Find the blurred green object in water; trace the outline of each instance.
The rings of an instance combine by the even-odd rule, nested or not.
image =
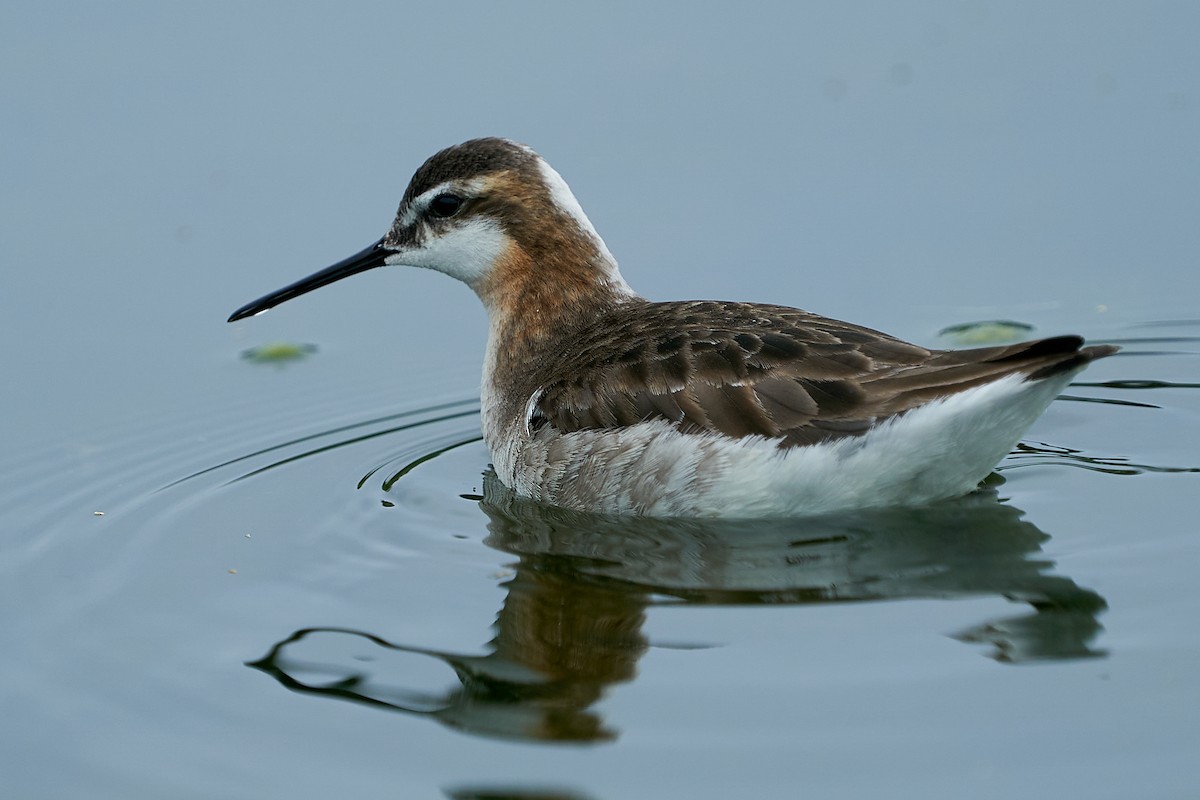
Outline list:
[[[241,354],[242,358],[255,363],[270,364],[281,364],[305,358],[317,351],[317,346],[310,344],[296,343],[279,341],[265,344],[245,350]]]
[[[988,345],[1016,341],[1028,337],[1034,330],[1034,326],[1024,323],[1006,320],[992,320],[958,324],[944,328],[939,332],[939,336],[946,337],[955,345],[966,346]]]

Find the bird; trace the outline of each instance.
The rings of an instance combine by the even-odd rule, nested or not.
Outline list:
[[[544,504],[600,514],[666,517],[801,517],[878,507],[926,505],[973,492],[1078,372],[1119,348],[1069,335],[966,350],[929,349],[862,326],[782,305],[726,301],[650,301],[635,292],[562,176],[530,146],[490,136],[453,145],[428,158],[408,182],[392,226],[383,237],[358,253],[235,310],[228,321],[245,319],[325,285],[370,269],[393,265],[434,269],[468,284],[489,315],[481,392],[482,429],[497,478],[516,493]]]

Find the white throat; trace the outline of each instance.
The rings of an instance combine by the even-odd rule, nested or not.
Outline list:
[[[500,224],[487,218],[477,217],[465,221],[440,236],[429,236],[420,248],[406,249],[388,256],[384,262],[390,265],[405,265],[436,270],[464,282],[474,289],[485,275],[489,272],[506,249],[509,241]]]

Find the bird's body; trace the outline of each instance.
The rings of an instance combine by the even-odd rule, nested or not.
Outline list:
[[[498,477],[519,494],[556,505],[598,512],[663,516],[766,516],[812,514],[872,506],[921,504],[970,492],[1010,450],[1072,377],[1092,360],[1116,352],[1113,346],[1083,347],[1079,337],[1064,336],[1007,346],[961,351],[928,350],[872,330],[784,306],[712,301],[650,302],[634,293],[562,178],[532,150],[507,140],[481,138],[447,149],[429,159],[413,176],[389,235],[355,256],[238,310],[230,319],[241,319],[349,274],[389,263],[434,268],[466,282],[482,300],[491,320],[483,383],[483,428]]]

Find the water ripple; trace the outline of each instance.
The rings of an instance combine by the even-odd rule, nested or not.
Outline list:
[[[230,479],[226,484],[238,482],[281,466],[327,452],[396,433],[418,429],[443,422],[477,416],[480,410],[476,400],[458,400],[417,409],[413,409],[340,426],[327,430],[301,436],[250,452],[197,471],[160,487],[166,489],[206,474],[268,454],[370,427],[443,411],[450,412],[398,425],[393,425],[348,438],[340,438],[275,460]],[[419,461],[426,461],[443,451],[425,454]],[[369,476],[381,467],[375,467],[359,483],[360,488]],[[460,443],[479,440],[478,436]]]
[[[1102,456],[1086,455],[1083,450],[1039,442],[1022,441],[1003,465],[997,468],[996,472],[1002,472],[1036,466],[1062,466],[1078,468],[1114,475],[1136,475],[1146,473],[1200,473],[1200,467],[1186,467],[1166,466],[1137,463],[1121,456]]]
[[[951,636],[962,642],[990,645],[990,657],[1008,663],[1104,657],[1093,641],[1103,629],[1097,617],[1108,607],[1104,597],[1055,571],[1041,548],[1049,537],[988,487],[966,498],[917,509],[890,509],[799,520],[675,520],[594,515],[541,505],[514,495],[489,472],[480,506],[489,519],[487,544],[518,559],[503,584],[506,594],[485,652],[452,652],[399,641],[360,629],[308,626],[269,645],[265,656],[246,663],[291,691],[418,716],[463,732],[518,741],[606,742],[619,736],[598,701],[613,687],[635,679],[639,660],[652,648],[697,649],[720,646],[720,641],[653,642],[644,628],[648,610],[661,605],[818,604],[922,598],[1001,597],[1024,607],[1013,616],[981,622]]]

